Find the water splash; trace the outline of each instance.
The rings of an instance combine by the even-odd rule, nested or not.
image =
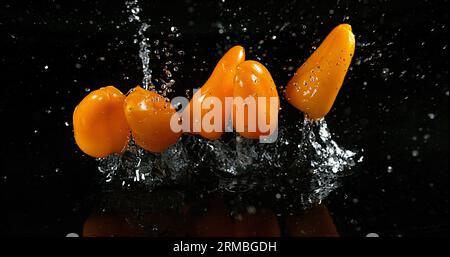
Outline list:
[[[283,119],[281,114],[279,121],[278,138],[274,143],[262,144],[255,140],[243,138],[236,133],[225,133],[221,139],[213,141],[190,135],[183,135],[177,143],[160,154],[149,153],[131,141],[123,154],[110,156],[99,160],[98,170],[104,174],[106,182],[114,188],[130,188],[139,187],[148,192],[167,186],[177,186],[185,191],[194,190],[201,194],[213,192],[238,193],[276,191],[276,200],[281,200],[281,191],[286,195],[291,195],[297,200],[296,204],[302,208],[307,208],[314,204],[319,203],[340,185],[342,178],[349,175],[352,167],[362,160],[357,153],[343,148],[334,141],[325,120],[312,121],[306,118],[299,124],[287,124],[287,119]],[[139,54],[144,72],[143,87],[156,90],[152,80],[152,71],[149,66],[151,56],[150,41],[144,34],[151,26],[142,22],[139,15],[142,10],[138,4],[138,0],[125,2],[130,14],[129,21],[141,24],[138,33],[140,50]],[[154,79],[163,82],[161,89],[165,97],[174,83],[167,61],[162,68],[169,81]],[[173,25],[170,29],[173,34],[178,32]],[[160,44],[159,40],[154,40],[155,46]],[[163,49],[167,56],[167,50]]]
[[[178,182],[187,172],[189,165],[189,159],[181,142],[174,145],[161,154],[156,154],[148,152],[131,141],[126,150],[120,155],[111,155],[105,158],[99,158],[98,170],[105,175],[106,181],[122,187],[130,187],[137,184],[141,184],[145,186],[146,190],[150,191],[159,186]]]
[[[139,56],[142,62],[143,78],[142,85],[144,89],[148,89],[155,90],[155,87],[152,82],[152,71],[150,68],[150,48],[149,39],[145,35],[145,31],[151,26],[143,21],[141,24],[141,19],[139,14],[142,10],[139,5],[138,0],[129,1],[125,2],[127,9],[130,13],[129,20],[130,22],[134,22],[140,24],[140,27],[138,31],[138,39],[134,40],[139,43]]]
[[[311,165],[315,170],[317,172],[326,172],[330,171],[333,173],[341,172],[345,169],[354,166],[355,162],[354,158],[357,153],[341,148],[332,138],[331,133],[324,118],[317,121],[313,121],[308,119],[304,119],[302,131],[303,131],[302,146],[307,153],[309,149],[313,150],[311,158]]]
[[[145,190],[151,191],[164,185],[195,185],[196,189],[202,192],[230,192],[234,193],[253,192],[284,189],[296,196],[298,205],[302,208],[307,208],[314,204],[319,203],[340,185],[342,178],[351,174],[351,168],[363,159],[357,153],[340,147],[333,139],[325,120],[313,121],[306,119],[299,126],[291,127],[284,124],[279,127],[279,136],[276,142],[271,144],[261,144],[257,140],[245,139],[234,133],[226,133],[221,139],[212,141],[197,136],[185,135],[174,145],[161,154],[155,154],[148,152],[131,142],[127,150],[121,156],[115,155],[100,160],[99,169],[104,173],[107,182],[118,184],[123,187],[128,187],[139,184],[144,186]]]
[[[307,185],[311,193],[304,199],[310,203],[319,203],[329,195],[334,190],[340,186],[342,178],[351,174],[351,168],[363,159],[362,155],[352,151],[342,148],[333,140],[327,124],[324,118],[316,121],[305,118],[302,125],[302,138],[299,147],[301,153],[298,160],[291,166],[295,169],[300,169],[307,170],[306,178],[308,178]]]

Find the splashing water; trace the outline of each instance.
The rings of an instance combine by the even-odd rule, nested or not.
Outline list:
[[[155,91],[165,97],[173,91],[173,87],[176,82],[174,78],[174,73],[178,72],[180,66],[182,61],[171,58],[175,56],[180,57],[184,56],[184,51],[179,49],[175,53],[171,51],[174,46],[174,40],[182,35],[175,26],[171,26],[167,27],[167,31],[161,31],[160,35],[166,37],[152,40],[146,35],[151,27],[151,24],[145,22],[141,19],[140,14],[143,10],[139,5],[138,0],[133,0],[126,2],[126,6],[129,13],[129,22],[137,25],[137,33],[135,36],[134,42],[139,45],[139,58],[141,59],[143,76],[142,83],[142,87],[145,89]],[[162,69],[156,70],[156,75],[150,65],[156,65]],[[164,24],[170,24],[170,19],[164,17],[165,21]]]
[[[315,203],[320,202],[330,194],[334,190],[340,186],[340,182],[342,177],[350,174],[349,171],[351,167],[355,166],[356,162],[361,162],[363,158],[362,154],[356,161],[356,152],[344,149],[337,144],[333,139],[324,118],[317,121],[310,120],[305,117],[302,127],[302,140],[298,147],[301,149],[300,159],[292,166],[309,170],[310,183],[309,187],[312,192],[306,200],[310,203]]]
[[[142,22],[138,31],[139,43],[139,56],[142,62],[143,78],[142,84],[144,89],[149,89],[154,90],[155,88],[152,82],[152,71],[149,66],[150,62],[150,54],[149,39],[145,35],[145,31],[151,26],[146,23]],[[129,20],[131,22],[136,22],[140,23],[141,21],[139,14],[142,9],[140,8],[137,0],[129,1],[125,3],[127,8],[130,13]]]
[[[350,169],[363,159],[361,155],[341,147],[333,140],[325,119],[313,121],[306,118],[299,124],[285,124],[287,119],[279,119],[278,138],[274,143],[262,144],[255,140],[243,138],[236,133],[225,133],[221,139],[213,141],[190,135],[183,135],[177,143],[160,154],[151,153],[141,148],[132,141],[123,154],[100,159],[98,169],[105,177],[106,182],[114,188],[126,188],[141,187],[148,193],[158,188],[175,186],[187,190],[194,190],[202,194],[212,192],[229,192],[234,193],[276,191],[294,197],[298,206],[304,209],[320,202],[339,186],[342,178],[351,174]],[[149,39],[143,34],[151,26],[142,22],[138,32],[140,43],[139,56],[141,60],[144,74],[143,85],[146,89],[156,90],[152,80],[152,71],[149,67],[150,63],[150,54]],[[142,9],[138,5],[138,1],[125,2],[131,14],[129,18],[130,22],[141,22],[139,15]],[[166,92],[166,82],[161,87]],[[281,194],[277,193],[276,199],[281,199]],[[172,31],[177,30],[171,27]]]
[[[196,185],[197,189],[202,188],[201,193],[214,191],[240,193],[251,191],[258,191],[277,190],[282,186],[286,191],[296,195],[299,200],[298,204],[303,208],[307,208],[314,204],[319,203],[324,199],[334,190],[339,187],[341,178],[350,175],[350,169],[358,162],[362,161],[362,156],[357,160],[357,153],[342,148],[334,141],[324,119],[317,121],[312,121],[305,119],[301,125],[293,127],[283,126],[279,127],[279,136],[277,142],[270,144],[262,144],[257,141],[243,138],[234,133],[226,133],[222,139],[212,141],[195,136],[185,135],[174,145],[161,154],[154,154],[146,151],[132,142],[122,155],[113,155],[104,159],[100,159],[99,170],[105,175],[107,182],[118,184],[123,187],[129,187],[137,184],[144,185],[147,191],[151,191],[160,186],[187,185]]]

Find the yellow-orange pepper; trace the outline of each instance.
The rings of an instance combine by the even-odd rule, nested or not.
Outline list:
[[[188,107],[184,111],[190,114],[190,132],[193,134],[198,134],[208,139],[213,140],[220,138],[224,130],[230,115],[230,110],[225,108],[225,97],[233,97],[233,82],[236,71],[236,66],[245,60],[245,49],[241,46],[235,46],[227,51],[220,60],[209,78],[199,91],[194,94],[193,98],[190,102]],[[194,115],[194,100],[201,107],[207,97],[216,97],[220,100],[222,108],[222,127],[221,131],[212,131],[210,132],[204,131],[201,125],[204,116],[214,108],[212,107],[201,109],[201,114],[196,117]],[[195,132],[194,127],[201,128],[200,132]],[[211,123],[217,122],[212,119]]]
[[[175,110],[168,101],[167,101],[160,95],[155,92],[146,90],[138,86],[126,97],[123,109],[125,113],[125,116],[131,130],[134,141],[143,148],[154,153],[162,152],[172,145],[176,143],[181,135],[181,132],[173,132],[170,126],[172,115],[178,115]]]
[[[246,138],[257,139],[263,136],[267,136],[277,128],[278,115],[279,109],[279,99],[276,87],[271,75],[264,65],[256,61],[248,60],[238,65],[234,82],[234,86],[233,119],[233,126],[240,135]],[[249,107],[238,100],[241,99],[244,103],[249,96],[255,100],[256,106],[256,112],[252,113],[257,117],[250,117]],[[261,128],[258,123],[258,117],[262,117],[266,119],[264,124],[271,129],[267,132],[265,128]],[[237,114],[240,113],[243,108],[243,124],[239,124],[241,122]],[[273,104],[271,109],[271,98],[276,98],[275,107]],[[261,98],[265,101],[262,101],[263,105],[259,104],[258,98]],[[253,125],[257,129],[254,131],[250,131]],[[243,125],[244,131],[239,127]]]
[[[127,145],[129,138],[129,130],[123,110],[123,106],[125,97],[119,90],[112,86],[107,86],[91,92],[81,101],[75,109],[73,115],[73,124],[75,140],[80,149],[85,153],[93,157],[101,158],[114,153],[121,153]]]
[[[355,47],[355,38],[350,25],[346,24],[342,24],[333,29],[317,49],[297,71],[287,85],[285,94],[287,99],[293,106],[307,114],[308,118],[317,119],[324,117],[330,110],[341,87],[345,76],[352,59]]]

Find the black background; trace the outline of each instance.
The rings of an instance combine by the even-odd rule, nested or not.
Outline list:
[[[174,55],[173,60],[179,62],[179,70],[174,73],[177,91],[174,96],[203,83],[224,50],[237,42],[247,48],[247,58],[259,60],[268,67],[277,85],[282,88],[293,73],[334,26],[345,21],[351,24],[358,43],[352,65],[333,109],[327,117],[328,124],[339,144],[352,149],[364,149],[364,162],[355,169],[355,175],[328,198],[327,203],[340,233],[345,236],[363,236],[372,232],[385,236],[448,236],[448,51],[448,1],[319,1],[266,1],[233,2],[207,1],[145,1],[140,4],[144,10],[140,16],[152,26],[146,36],[173,44],[171,52],[184,51],[184,55]],[[29,2],[11,1],[0,3],[1,92],[0,105],[2,141],[0,157],[2,204],[1,234],[8,235],[63,236],[71,232],[81,233],[82,224],[96,204],[96,196],[99,192],[99,176],[95,160],[84,155],[78,150],[73,140],[71,118],[74,106],[87,94],[87,89],[93,90],[112,83],[124,92],[140,83],[142,76],[137,44],[133,43],[138,24],[129,23],[125,5],[122,1],[76,1]],[[162,75],[160,63],[152,62],[155,79]],[[170,37],[170,26],[177,27],[182,36]],[[221,34],[219,22],[227,28]]]

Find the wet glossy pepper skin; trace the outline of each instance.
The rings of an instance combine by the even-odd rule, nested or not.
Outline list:
[[[75,109],[73,115],[73,123],[75,140],[80,149],[85,153],[95,158],[105,157],[114,153],[121,153],[127,145],[130,133],[123,110],[123,106],[125,99],[125,95],[113,86],[107,86],[91,92],[81,101]]]
[[[355,38],[352,32],[351,26],[347,24],[342,24],[333,29],[317,49],[297,71],[294,76],[289,82],[286,88],[285,94],[288,101],[290,103],[298,109],[306,113],[309,118],[314,119],[319,119],[325,116],[330,110],[341,87],[354,53],[355,45]]]
[[[249,60],[238,65],[234,82],[234,98],[238,97],[244,100],[249,96],[255,97],[256,101],[256,114],[261,117],[265,117],[267,125],[272,124],[271,131],[273,132],[276,128],[278,119],[279,105],[279,96],[275,84],[269,71],[260,62]],[[252,121],[249,116],[249,110],[246,106],[244,109],[244,125],[245,131],[239,131],[237,113],[239,110],[235,100],[233,104],[233,126],[240,135],[246,138],[257,139],[261,136],[267,136],[269,133],[260,128],[258,124],[257,117],[254,117],[256,122],[256,130],[254,133],[248,129],[250,124]],[[277,102],[276,108],[270,109],[270,97],[276,98]],[[258,97],[262,97],[265,98],[264,105],[260,106],[258,103]]]
[[[245,49],[241,46],[235,46],[227,51],[220,60],[206,83],[201,88],[201,96],[198,91],[191,101],[185,111],[190,113],[190,124],[191,122],[190,130],[192,134],[197,134],[211,140],[215,140],[221,137],[225,128],[226,123],[230,117],[231,110],[225,108],[225,97],[233,97],[233,83],[236,71],[236,66],[245,60]],[[203,119],[203,118],[213,107],[202,109],[200,117],[193,117],[193,105],[195,100],[200,106],[205,101],[206,97],[216,97],[222,102],[222,130],[209,132],[203,130],[202,128],[200,132],[193,132],[193,127],[198,125],[201,129],[201,121],[199,118]]]
[[[146,90],[140,87],[136,87],[126,98],[123,108],[125,116],[131,130],[134,141],[143,148],[151,152],[157,153],[162,152],[172,145],[176,143],[181,135],[181,132],[173,132],[170,126],[170,122],[172,115],[177,115],[175,109],[171,108],[171,104],[160,95],[154,92]]]

